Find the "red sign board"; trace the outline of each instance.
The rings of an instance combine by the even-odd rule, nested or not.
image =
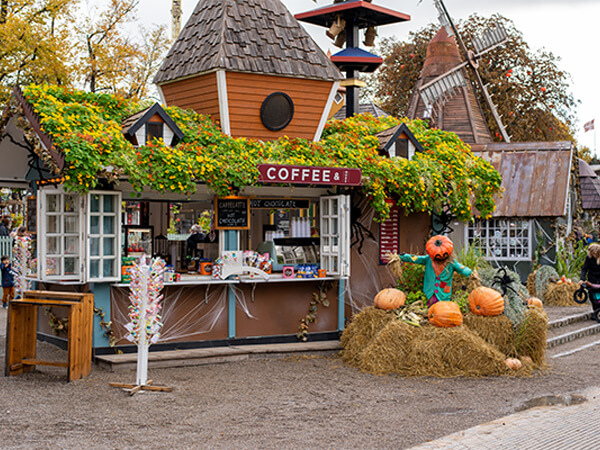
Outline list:
[[[258,169],[260,174],[258,181],[265,183],[280,183],[322,185],[359,186],[361,183],[361,178],[362,174],[361,169],[349,168],[325,167],[293,166],[285,165],[259,164]]]
[[[389,201],[390,205],[390,213],[388,218],[380,224],[379,245],[379,256],[381,264],[387,264],[389,260],[388,255],[390,253],[399,253],[399,209],[396,203]]]

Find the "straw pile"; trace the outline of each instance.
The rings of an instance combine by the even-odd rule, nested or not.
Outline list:
[[[534,306],[528,308],[523,321],[519,326],[515,335],[515,350],[519,357],[527,356],[531,358],[534,364],[538,367],[545,367],[545,356],[547,336],[548,317],[544,311],[540,308]]]
[[[480,337],[486,342],[491,345],[505,355],[512,355],[514,348],[514,335],[512,323],[507,316],[503,315],[487,317],[476,315],[469,312],[464,317],[464,325],[469,329]]]
[[[368,307],[355,316],[342,335],[342,359],[349,365],[373,374],[388,374],[395,373],[401,376],[426,376],[447,377],[466,376],[471,377],[501,375],[531,375],[531,367],[526,367],[516,372],[507,368],[505,361],[507,355],[515,355],[514,334],[510,321],[505,316],[491,317],[477,317],[469,314],[465,319],[465,325],[453,328],[440,328],[427,324],[416,328],[398,319],[394,312],[386,312],[372,307]],[[540,341],[540,326],[537,315],[521,328],[520,343],[521,354],[530,356],[537,363],[543,360],[545,345],[545,334]],[[542,319],[544,326],[546,321]]]
[[[398,280],[402,278],[402,262],[399,258],[398,253],[388,253],[388,261],[387,265],[394,279]]]
[[[581,306],[574,301],[573,296],[574,292],[579,289],[579,285],[576,283],[563,283],[559,284],[555,283],[549,283],[543,297],[543,301],[545,305],[554,306]]]
[[[532,271],[528,276],[526,284],[526,287],[530,297],[536,297],[536,295],[535,280],[537,271]]]
[[[535,287],[536,297],[543,299],[546,290],[551,280],[558,280],[559,276],[553,266],[544,265],[539,268],[535,273]]]

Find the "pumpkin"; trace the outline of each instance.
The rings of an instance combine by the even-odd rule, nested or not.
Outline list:
[[[516,358],[507,358],[505,361],[505,365],[506,363],[507,367],[513,370],[519,370],[522,366],[522,364],[520,360]]]
[[[430,307],[428,311],[428,320],[434,325],[438,327],[453,327],[462,325],[463,321],[463,316],[459,306],[455,302],[447,301],[439,301]]]
[[[538,307],[543,309],[543,303],[539,298],[535,297],[531,297],[526,300],[527,304],[527,305],[534,306]]]
[[[482,286],[474,289],[468,296],[469,308],[473,314],[484,316],[497,316],[503,313],[505,306],[504,300],[500,292],[487,287]]]
[[[393,288],[388,288],[380,291],[375,297],[374,302],[374,307],[385,310],[391,310],[399,308],[405,304],[406,296],[403,291]]]
[[[426,251],[430,258],[437,261],[443,261],[447,259],[452,255],[453,251],[453,244],[451,240],[447,237],[442,235],[437,235],[432,237],[427,241],[426,246]]]

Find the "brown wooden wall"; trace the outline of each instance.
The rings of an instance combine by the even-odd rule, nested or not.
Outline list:
[[[333,82],[292,78],[255,74],[226,72],[231,133],[234,136],[241,136],[265,140],[274,140],[282,136],[299,137],[312,140],[315,134],[330,93]],[[270,131],[262,123],[260,117],[261,106],[266,97],[275,92],[283,92],[290,96],[294,104],[294,113],[293,118],[289,125],[280,131]]]
[[[168,106],[178,106],[185,109],[192,109],[201,114],[211,115],[214,121],[219,122],[220,120],[219,103],[216,72],[206,74],[187,79],[166,84],[161,86],[165,100]]]

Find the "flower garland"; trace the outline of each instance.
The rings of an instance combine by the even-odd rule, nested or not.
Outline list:
[[[31,288],[31,282],[26,278],[30,271],[31,257],[31,236],[14,236],[13,257],[13,265],[15,292],[16,298],[23,297],[23,293]]]
[[[51,136],[57,148],[64,153],[66,164],[63,172],[66,190],[84,193],[95,187],[100,177],[115,180],[123,174],[139,193],[149,189],[163,193],[193,194],[198,183],[204,183],[215,193],[222,196],[238,192],[246,187],[259,185],[257,165],[261,163],[359,168],[363,171],[362,189],[381,220],[389,215],[389,198],[394,198],[406,213],[417,212],[434,213],[447,209],[460,220],[472,220],[476,211],[484,218],[490,217],[495,207],[494,196],[501,193],[501,177],[490,163],[473,155],[469,147],[453,133],[428,128],[426,123],[418,120],[405,122],[425,149],[411,159],[382,157],[378,153],[379,141],[374,135],[399,123],[398,119],[358,115],[343,121],[332,120],[326,124],[321,141],[317,143],[303,139],[284,137],[270,143],[225,135],[207,116],[175,107],[165,109],[184,133],[183,141],[172,148],[159,139],[137,148],[125,140],[121,130],[121,121],[144,106],[107,94],[95,94],[48,85],[24,87],[24,95],[39,116],[43,130]]]

